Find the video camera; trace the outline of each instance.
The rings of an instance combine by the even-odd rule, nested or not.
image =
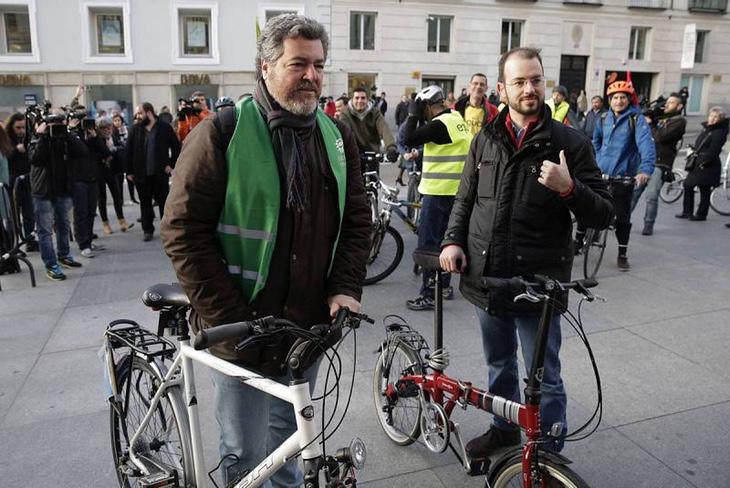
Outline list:
[[[652,119],[653,123],[660,119],[666,117],[665,111],[664,111],[666,100],[667,100],[664,96],[660,95],[656,100],[646,103],[643,109],[643,115]]]
[[[67,120],[69,121],[73,119],[80,120],[80,126],[82,130],[95,129],[96,123],[94,119],[88,117],[88,112],[84,109],[73,109],[68,107],[64,109],[67,111]]]
[[[45,99],[42,105],[34,104],[27,105],[25,113],[26,127],[26,138],[29,140],[34,131],[35,127],[41,123],[47,124],[48,128],[47,130],[49,135],[54,138],[64,137],[68,132],[67,127],[64,123],[66,120],[66,116],[62,114],[55,114],[51,113],[52,103]]]
[[[194,99],[181,98],[177,101],[181,106],[178,111],[178,118],[183,121],[187,116],[198,115],[200,114],[202,110],[199,106],[199,102]]]

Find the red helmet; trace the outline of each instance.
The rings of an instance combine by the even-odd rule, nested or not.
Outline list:
[[[633,85],[629,82],[621,80],[614,82],[610,84],[607,90],[607,96],[611,96],[612,94],[621,92],[626,94],[630,96],[634,94]]]

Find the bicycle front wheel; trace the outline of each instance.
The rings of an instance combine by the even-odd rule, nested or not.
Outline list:
[[[674,181],[664,183],[661,188],[659,196],[662,201],[669,204],[673,203],[682,197],[684,191],[683,182],[685,177],[684,173],[679,170],[673,170],[674,177]]]
[[[542,456],[538,462],[540,480],[532,480],[532,486],[544,487],[542,486],[569,488],[588,488],[588,484],[574,472],[565,465],[556,463]],[[489,486],[492,488],[522,488],[524,485],[522,479],[522,459],[520,453],[505,463],[496,473],[490,474],[490,479]]]
[[[583,266],[585,279],[594,279],[600,267],[605,252],[608,230],[599,231],[594,229],[587,229],[583,247],[584,259]]]
[[[382,227],[376,228],[371,245],[370,255],[366,264],[366,277],[362,285],[370,285],[382,280],[388,276],[396,269],[402,258],[404,250],[404,245],[402,237],[398,231],[388,225],[383,231]]]
[[[710,195],[710,205],[713,210],[719,214],[725,216],[730,216],[730,182],[724,181],[721,185],[715,188]]]
[[[386,435],[396,444],[403,446],[411,444],[419,438],[420,431],[421,405],[418,386],[414,385],[397,384],[403,374],[421,374],[422,370],[417,353],[411,348],[398,340],[383,348],[377,359],[373,375],[373,395],[376,413],[380,424]]]
[[[173,387],[166,390],[147,425],[138,438],[133,447],[135,455],[150,469],[151,473],[165,471],[170,475],[176,474],[180,486],[188,486],[195,482],[191,444],[188,436],[189,426],[185,405],[179,387]],[[157,391],[162,380],[159,372],[145,360],[135,355],[122,367],[118,366],[117,374],[120,394],[122,398],[121,406],[112,405],[110,411],[111,444],[116,473],[120,487],[125,488],[137,487],[142,473],[130,460],[130,441],[140,426],[151,405],[151,401]],[[124,359],[119,364],[125,364]]]

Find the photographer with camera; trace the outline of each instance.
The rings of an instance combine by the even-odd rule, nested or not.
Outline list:
[[[647,184],[637,186],[634,190],[631,210],[633,211],[642,193],[646,190],[646,207],[642,235],[648,236],[653,234],[653,230],[658,210],[658,199],[661,188],[665,181],[671,181],[673,164],[686,128],[686,119],[681,115],[684,107],[681,96],[676,93],[672,93],[663,105],[659,104],[662,100],[643,113],[646,121],[650,126],[656,150],[656,160],[654,170]]]
[[[6,119],[4,127],[12,147],[8,157],[9,169],[9,187],[12,191],[18,178],[25,174],[26,178],[18,183],[16,196],[19,213],[22,219],[23,236],[27,238],[35,229],[35,223],[29,176],[30,166],[28,159],[26,129],[26,117],[21,113],[13,113]],[[38,252],[38,244],[36,239],[29,240],[25,247],[26,252]]]
[[[51,114],[37,119],[39,123],[35,127],[35,134],[30,143],[28,152],[31,169],[31,186],[36,225],[42,260],[46,268],[47,277],[55,282],[67,279],[60,266],[69,268],[82,266],[70,255],[69,240],[70,228],[69,221],[74,185],[74,172],[76,163],[87,155],[86,145],[74,134],[69,132],[66,123],[66,115],[62,109],[52,109]],[[52,232],[55,223],[56,249],[54,252]]]
[[[194,91],[190,99],[179,99],[177,134],[181,144],[193,128],[202,120],[209,116],[211,113],[208,108],[206,98],[203,92],[199,91]]]

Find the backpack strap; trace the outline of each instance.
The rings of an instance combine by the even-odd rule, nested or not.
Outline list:
[[[232,138],[237,123],[235,107],[225,107],[219,111],[213,121],[214,124],[220,135],[222,146],[225,153]]]

